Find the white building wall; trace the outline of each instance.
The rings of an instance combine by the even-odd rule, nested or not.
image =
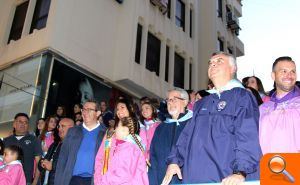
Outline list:
[[[29,6],[21,39],[7,43],[16,5],[24,0],[0,0],[0,70],[13,63],[46,49],[52,50],[78,65],[118,87],[125,89],[138,97],[145,95],[152,95],[164,97],[167,90],[173,88],[174,64],[174,52],[180,54],[185,60],[185,88],[189,88],[189,62],[193,62],[192,75],[192,88],[196,90],[206,88],[207,80],[207,63],[210,56],[217,48],[217,42],[218,36],[224,39],[225,49],[229,46],[239,49],[239,55],[243,55],[243,44],[236,36],[229,32],[226,26],[225,5],[227,3],[234,7],[234,11],[238,16],[242,15],[240,0],[224,0],[223,7],[223,21],[217,17],[217,0],[184,0],[186,10],[185,19],[185,33],[175,23],[176,0],[172,0],[171,17],[170,19],[159,11],[158,7],[153,6],[149,0],[125,0],[122,5],[113,0],[91,0],[87,1],[77,0],[52,0],[46,28],[29,33],[30,26],[36,0],[31,0]],[[161,40],[160,71],[159,77],[145,68],[146,64],[147,34],[148,30]],[[140,64],[134,63],[137,26],[139,22],[143,28]],[[167,44],[170,48],[169,61],[169,82],[164,81],[165,71],[165,50]],[[193,38],[189,37],[189,21],[190,7],[193,11]]]
[[[138,86],[145,89],[145,93],[149,93],[161,97],[165,96],[165,92],[169,89],[173,87],[173,68],[169,72],[169,83],[164,81],[164,70],[165,58],[164,47],[168,40],[170,51],[176,51],[185,58],[187,63],[189,58],[193,58],[196,62],[198,49],[197,34],[191,39],[189,36],[189,23],[186,22],[186,31],[184,32],[175,25],[175,1],[172,1],[172,13],[171,20],[161,13],[158,8],[154,6],[147,0],[128,0],[120,4],[113,0],[107,1],[103,1],[93,0],[89,1],[71,0],[52,0],[46,28],[38,30],[31,34],[29,34],[30,25],[34,10],[35,0],[30,1],[21,40],[13,41],[7,45],[7,42],[16,5],[24,1],[18,0],[3,0],[0,7],[4,10],[0,12],[0,20],[3,26],[0,30],[0,68],[4,68],[10,64],[45,49],[51,49],[71,61],[104,79],[122,88],[129,90],[133,94],[137,96],[142,96],[143,91],[137,93],[127,85],[128,82],[134,86]],[[148,30],[161,40],[162,47],[161,54],[161,76],[156,76],[155,73],[148,71],[145,67],[147,43],[147,34]],[[138,22],[143,26],[143,30],[141,56],[141,64],[134,63],[137,26]],[[190,9],[190,2],[196,8],[198,1],[190,0],[186,0],[186,10]],[[189,22],[189,11],[186,12],[186,18]],[[197,80],[192,86],[197,90]],[[195,16],[193,21],[197,22],[197,17]],[[193,33],[198,33],[196,28]],[[172,59],[172,53],[170,53],[170,59]],[[171,68],[173,61],[170,61]],[[196,73],[194,75],[196,79]]]

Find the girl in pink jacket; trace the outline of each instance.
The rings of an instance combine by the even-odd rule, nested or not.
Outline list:
[[[12,145],[5,148],[3,158],[3,162],[0,166],[0,184],[3,185],[26,185],[26,181],[22,165],[20,161],[22,154],[22,150],[18,146]]]
[[[96,157],[95,167],[94,182],[95,185],[120,185],[118,184],[127,185],[149,185],[147,173],[146,160],[144,156],[144,149],[141,143],[141,140],[137,134],[138,132],[138,122],[130,117],[125,117],[119,120],[116,124],[115,135],[111,137],[109,156],[107,157],[107,153],[103,152],[105,149],[105,142],[106,138],[104,138]],[[107,158],[110,159],[106,162]]]
[[[150,161],[149,157],[150,155],[150,147],[153,136],[156,129],[160,122],[157,118],[157,112],[155,107],[149,102],[146,102],[141,105],[141,121],[142,123],[140,125],[140,136],[144,145],[146,146],[145,156],[147,161]]]
[[[57,117],[55,116],[50,116],[46,119],[46,123],[44,129],[43,129],[41,134],[39,137],[41,141],[42,145],[43,155],[44,157],[46,155],[49,148],[54,141],[59,142],[59,139],[57,126],[59,121]]]

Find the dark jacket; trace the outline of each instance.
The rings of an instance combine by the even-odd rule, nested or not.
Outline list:
[[[54,184],[54,180],[56,169],[56,167],[60,151],[62,144],[63,143],[54,142],[56,143],[51,144],[46,155],[43,159],[47,159],[49,161],[53,160],[52,161],[52,169],[49,173],[48,180],[48,185],[52,185]],[[45,183],[44,182],[45,174],[46,170],[41,166],[41,159],[38,164],[38,167],[41,174],[40,176],[41,180],[41,184]]]
[[[19,141],[14,134],[8,137],[3,140],[5,148],[6,147],[12,145],[16,145],[22,148],[23,154],[23,169],[26,177],[26,181],[27,183],[31,183],[33,179],[34,171],[34,165],[35,157],[37,156],[41,156],[42,154],[42,150],[40,141],[34,136],[28,133],[23,137]]]
[[[151,167],[150,167],[148,172],[149,180],[149,184],[152,185],[156,185],[161,184],[164,177],[167,169],[167,165],[166,160],[169,155],[171,151],[172,146],[176,144],[178,138],[181,132],[191,118],[189,118],[183,121],[179,121],[179,123],[174,122],[168,123],[168,117],[167,120],[159,125],[156,129],[151,143],[150,150],[150,159]],[[181,184],[181,181],[176,177],[178,176],[174,176],[172,180],[171,184]],[[182,118],[188,114],[180,114],[178,118]]]
[[[83,137],[83,128],[82,124],[69,129],[66,137],[63,142],[57,164],[56,169],[54,184],[57,185],[67,185],[69,184],[72,177],[73,171],[77,156],[77,153],[80,147]],[[95,152],[95,156],[101,144],[101,143],[107,129],[104,124],[100,124],[100,131],[99,131],[96,143]]]

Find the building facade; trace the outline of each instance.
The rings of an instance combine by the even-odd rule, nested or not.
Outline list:
[[[177,87],[196,90],[206,88],[208,59],[212,53],[218,50],[228,51],[238,57],[244,54],[243,44],[237,37],[240,29],[237,18],[242,15],[240,0],[104,0],[98,1],[92,0],[86,1],[62,0],[0,0],[0,75],[1,79],[0,100],[0,123],[1,131],[0,136],[4,136],[8,129],[15,113],[20,112],[27,112],[31,117],[31,126],[34,127],[34,121],[39,117],[55,113],[55,106],[64,105],[70,110],[74,103],[82,103],[85,99],[92,98],[113,102],[119,95],[137,98],[145,96],[164,98],[167,90]]]

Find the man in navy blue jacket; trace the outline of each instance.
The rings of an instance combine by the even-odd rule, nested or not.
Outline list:
[[[208,74],[214,85],[214,89],[210,90],[210,95],[205,97],[194,106],[194,116],[184,129],[181,134],[167,161],[169,165],[163,183],[164,185],[169,183],[176,173],[183,181],[183,183],[197,183],[218,182],[223,181],[223,185],[236,185],[248,179],[259,179],[259,162],[262,154],[259,143],[258,134],[258,126],[259,112],[257,103],[254,97],[251,93],[244,89],[241,83],[234,79],[236,70],[236,62],[232,55],[221,52],[212,56],[209,63]]]
[[[92,184],[93,180],[94,169],[95,157],[103,138],[105,134],[106,128],[104,124],[100,125],[97,119],[100,114],[100,107],[97,102],[92,100],[88,100],[84,105],[82,109],[83,123],[80,125],[69,129],[68,133],[66,137],[63,142],[57,164],[55,178],[55,185],[88,185]]]
[[[168,111],[171,116],[162,123],[157,127],[152,140],[150,150],[150,160],[151,166],[149,169],[149,181],[151,185],[156,185],[161,184],[167,168],[166,160],[170,152],[173,145],[175,145],[178,138],[181,132],[191,118],[193,114],[192,112],[186,109],[188,103],[189,97],[186,91],[181,89],[177,89],[168,92],[168,96],[166,100],[167,104]],[[174,177],[172,183],[177,183],[175,184],[182,182],[176,177]]]

